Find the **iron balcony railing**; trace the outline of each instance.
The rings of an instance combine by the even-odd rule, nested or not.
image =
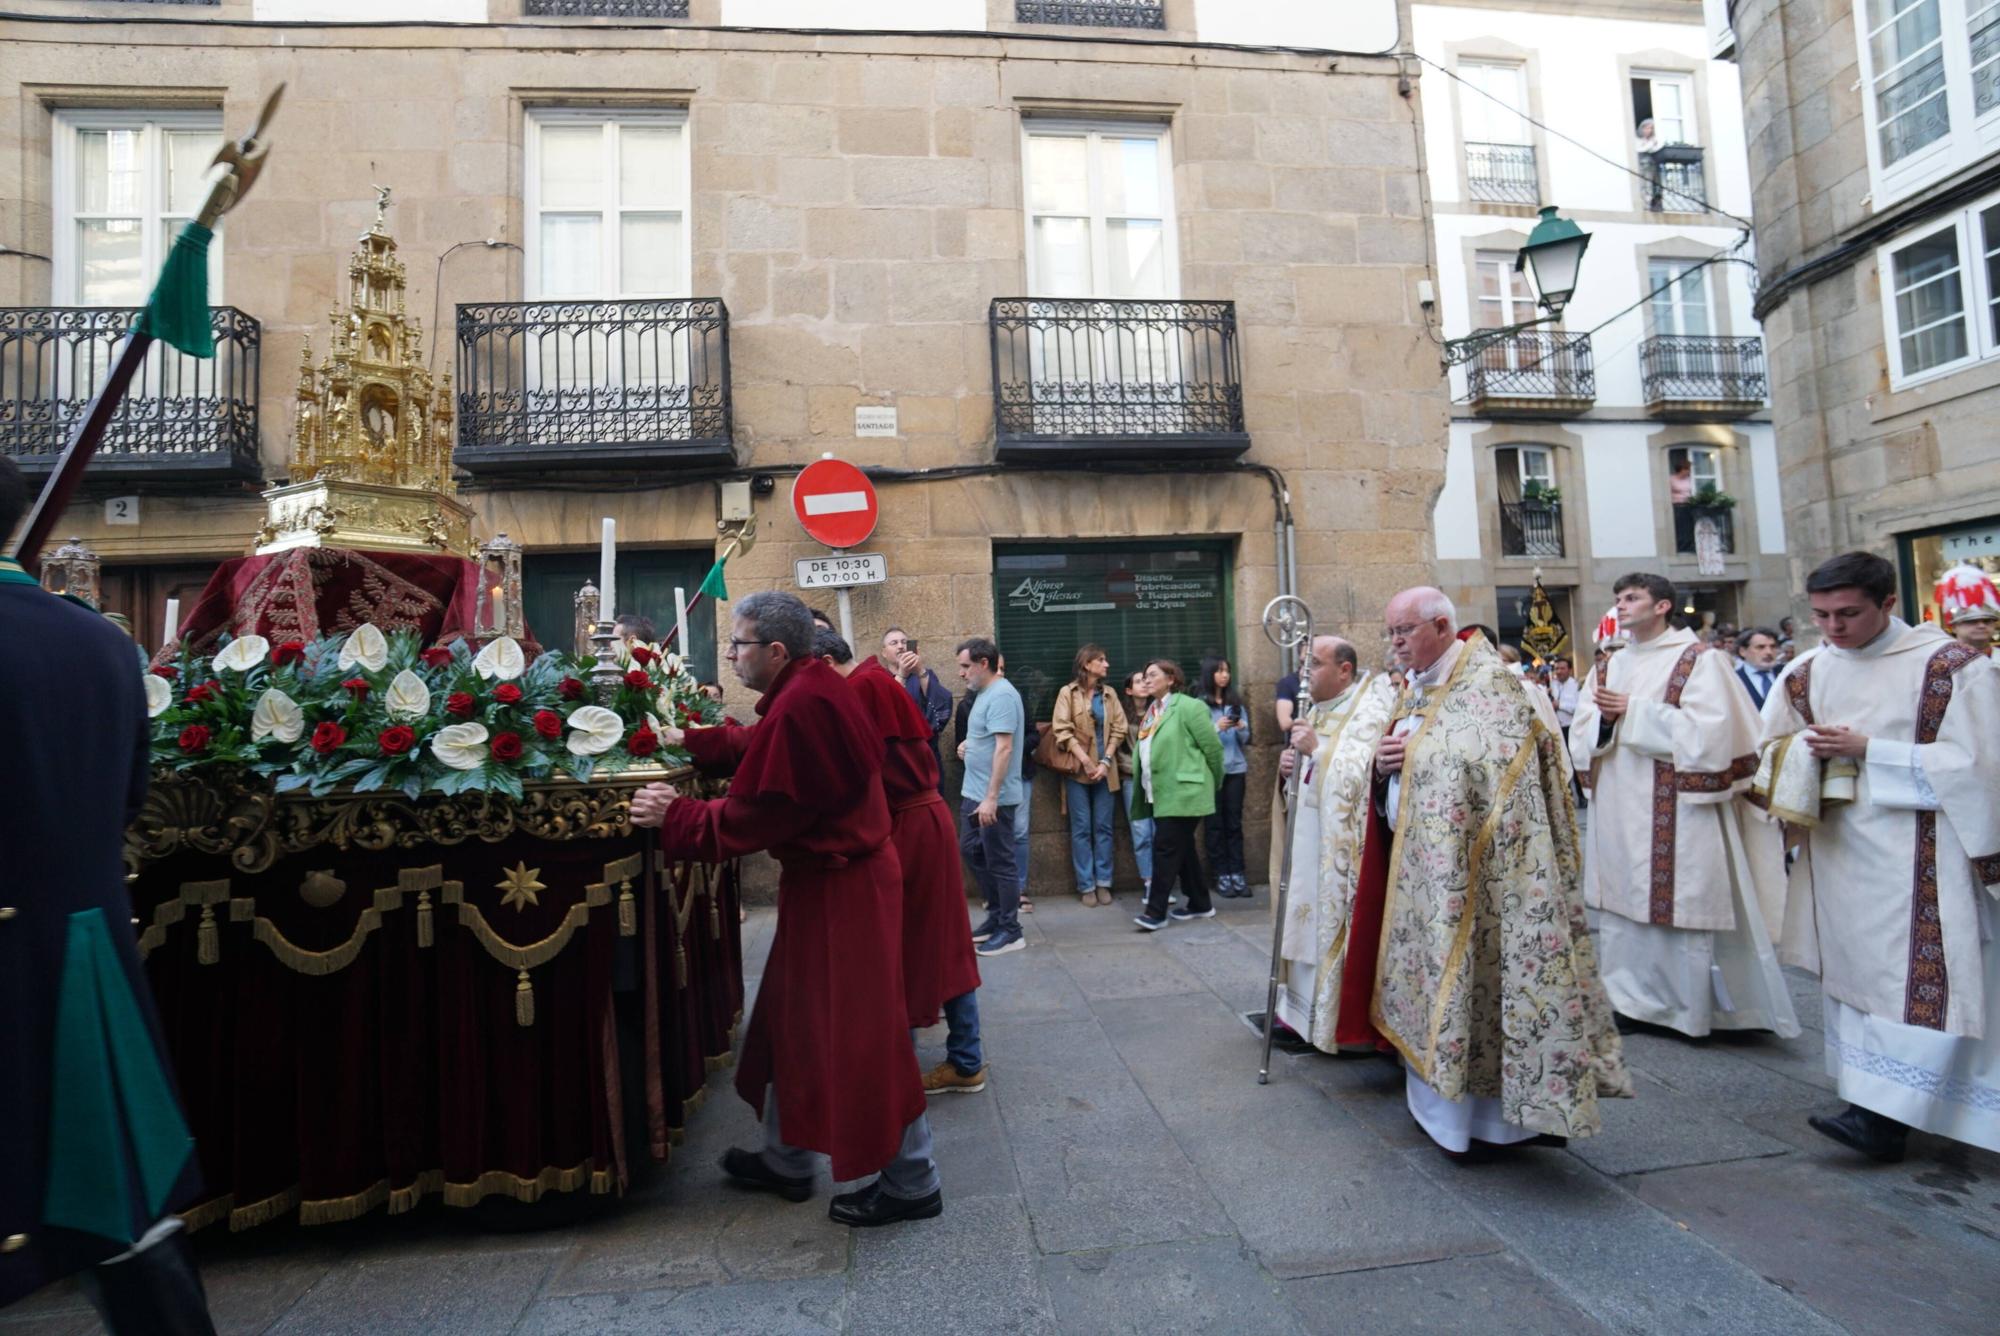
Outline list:
[[[1018,23],[1164,30],[1164,0],[1016,0],[1015,17]]]
[[[1501,502],[1500,509],[1502,555],[1512,557],[1562,557],[1565,553],[1561,507],[1559,503],[1525,500],[1517,502]]]
[[[602,469],[673,462],[727,463],[733,460],[727,309],[718,298],[460,304],[457,317],[459,437],[455,460],[471,473],[515,472],[561,466]]]
[[[1595,377],[1590,335],[1530,330],[1517,333],[1483,350],[1467,367],[1468,397],[1475,401],[1487,399],[1525,399],[1579,401],[1595,400]]]
[[[1670,404],[1676,402],[1733,404],[1753,406],[1763,403],[1768,391],[1762,342],[1758,337],[1686,335],[1656,335],[1642,341],[1640,350],[1643,391],[1647,404]]]
[[[1708,210],[1703,162],[1704,150],[1695,145],[1669,144],[1641,157],[1645,167],[1647,206],[1650,211],[1704,212]]]
[[[535,16],[687,19],[689,15],[689,0],[526,0],[525,15]]]
[[[258,322],[234,307],[210,307],[215,356],[207,359],[189,356],[156,342],[112,416],[91,465],[92,475],[121,474],[156,481],[232,478],[262,480],[258,443],[261,329]],[[0,451],[30,474],[52,470],[138,319],[141,308],[77,307],[0,307]]]
[[[1673,505],[1676,547],[1676,554],[1696,554],[1698,550],[1697,538],[1699,525],[1704,521],[1712,521],[1716,527],[1721,553],[1734,554],[1733,507],[1695,505],[1690,502]]]
[[[1473,201],[1534,205],[1541,198],[1534,146],[1530,145],[1483,143],[1465,144],[1468,188]]]
[[[1128,454],[1164,446],[1178,457],[1232,457],[1246,450],[1240,351],[1233,301],[1046,299],[1015,297],[994,299],[989,314],[997,441],[1002,460],[1122,446]]]

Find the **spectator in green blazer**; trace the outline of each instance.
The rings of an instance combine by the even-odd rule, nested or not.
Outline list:
[[[1201,819],[1215,812],[1216,791],[1223,779],[1223,747],[1207,707],[1186,693],[1186,677],[1176,662],[1158,658],[1147,665],[1145,684],[1152,702],[1136,733],[1133,817],[1154,820],[1153,873],[1145,906],[1134,921],[1144,930],[1156,931],[1172,920],[1211,918],[1215,913],[1195,849],[1195,831]],[[1178,878],[1187,904],[1169,911],[1170,894]]]

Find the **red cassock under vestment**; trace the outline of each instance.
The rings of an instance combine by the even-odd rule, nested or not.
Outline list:
[[[902,970],[902,879],[881,779],[883,744],[866,709],[837,673],[816,659],[788,663],[756,707],[763,720],[753,728],[690,729],[685,743],[698,768],[735,774],[727,797],[711,800],[680,799],[668,807],[660,834],[667,855],[716,862],[768,849],[781,866],[777,928],[744,1043],[736,1080],[737,1093],[762,1113],[767,1084],[776,1090],[781,1136],[788,1145],[829,1154],[835,1179],[854,1180],[883,1168],[897,1153],[904,1128],[925,1110],[925,1098],[907,1025]]]
[[[943,1003],[979,987],[980,979],[967,925],[960,856],[953,819],[938,790],[938,762],[932,751],[929,725],[906,689],[872,655],[851,673],[847,681],[865,703],[886,746],[882,782],[892,815],[892,837],[903,868],[903,965],[909,1024],[917,1029],[938,1023]]]

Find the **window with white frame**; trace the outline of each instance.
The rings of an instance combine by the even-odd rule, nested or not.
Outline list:
[[[1032,295],[1053,298],[1166,299],[1178,295],[1178,268],[1173,221],[1170,138],[1166,126],[1077,124],[1031,121],[1023,123],[1029,277]]]
[[[1555,487],[1553,452],[1548,448],[1536,446],[1522,446],[1517,449],[1518,468],[1522,494],[1531,498],[1544,494]]]
[[[1648,316],[1652,334],[1659,336],[1705,336],[1714,332],[1707,282],[1707,262],[1692,259],[1653,258],[1648,260]]]
[[[1649,120],[1653,123],[1653,138],[1663,145],[1699,145],[1700,138],[1695,111],[1692,76],[1681,72],[1636,72],[1631,76],[1634,134]]]
[[[1696,495],[1709,491],[1720,492],[1725,491],[1722,452],[1718,449],[1707,447],[1689,447],[1685,453],[1691,467],[1690,473]]]
[[[1534,204],[1540,197],[1540,185],[1527,111],[1524,69],[1520,64],[1491,61],[1461,60],[1456,71],[1464,84],[1457,91],[1466,162],[1468,193],[1472,199],[1485,202]]]
[[[1866,0],[1856,13],[1874,204],[1878,209],[1993,153],[2000,144],[2000,0]]]
[[[1961,222],[1957,221],[1891,250],[1882,274],[1891,328],[1892,363],[1902,378],[1916,378],[1967,362],[1972,355]]]
[[[1517,267],[1517,253],[1480,251],[1475,258],[1476,274],[1474,328],[1500,328],[1535,318],[1535,301],[1527,275]]]
[[[180,227],[195,215],[207,193],[211,162],[222,141],[220,113],[203,111],[80,110],[57,113],[54,149],[54,298],[59,305],[134,307],[143,305]],[[210,301],[220,300],[222,238],[219,230],[209,249]]]
[[[1988,348],[2000,348],[2000,201],[1980,209],[1978,216],[1978,243],[1983,255],[1984,300],[1987,316],[1984,333]]]
[[[530,114],[526,134],[525,210],[527,217],[527,287],[531,299],[681,297],[687,295],[690,241],[687,228],[688,162],[685,113],[676,111],[545,110]]]

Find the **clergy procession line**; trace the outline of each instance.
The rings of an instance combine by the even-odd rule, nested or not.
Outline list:
[[[1522,675],[1432,587],[1400,592],[1384,612],[1393,672],[1365,672],[1357,647],[1336,635],[1313,638],[1281,769],[1289,794],[1290,893],[1277,896],[1277,1022],[1299,1046],[1400,1060],[1410,1115],[1451,1158],[1596,1134],[1602,1099],[1634,1095],[1619,1037],[1637,1026],[1699,1037],[1720,1029],[1801,1033],[1779,960],[1818,972],[1825,995],[1828,1069],[1849,1107],[1811,1126],[1877,1161],[1901,1158],[1910,1127],[2000,1150],[2000,954],[1989,946],[2000,875],[2000,678],[1989,656],[1940,630],[1896,617],[1893,567],[1855,552],[1823,563],[1805,585],[1823,645],[1796,656],[1765,690],[1692,632],[1671,627],[1675,587],[1643,571],[1618,580],[1612,633],[1563,721],[1550,694]],[[966,934],[960,861],[951,856],[929,697],[939,685],[898,630],[859,666],[845,641],[794,596],[773,591],[740,601],[726,657],[759,701],[759,725],[669,731],[705,771],[734,774],[728,797],[703,802],[654,784],[634,798],[633,822],[659,828],[668,855],[718,859],[769,849],[782,867],[776,937],[736,1083],[764,1119],[765,1145],[725,1156],[728,1177],[798,1202],[814,1191],[814,1151],[830,1156],[835,1179],[878,1178],[832,1201],[831,1218],[860,1227],[939,1215],[943,1198],[923,1098],[984,1088],[974,958],[1022,950],[1021,772],[1028,754],[1061,761],[1069,789],[1079,899],[1109,904],[1108,797],[1122,776],[1135,835],[1150,822],[1147,898],[1133,922],[1145,933],[1216,912],[1192,839],[1240,768],[1243,710],[1213,662],[1195,699],[1177,663],[1157,659],[1128,681],[1143,711],[1129,723],[1100,648],[1083,646],[1049,740],[1037,749],[995,642],[976,636],[957,646],[965,686],[958,850],[982,891],[986,918]],[[948,1059],[920,1074],[912,1034],[944,1017]],[[1960,607],[1961,622],[1991,617],[1990,588]],[[1237,875],[1218,859],[1218,891],[1233,894]]]

